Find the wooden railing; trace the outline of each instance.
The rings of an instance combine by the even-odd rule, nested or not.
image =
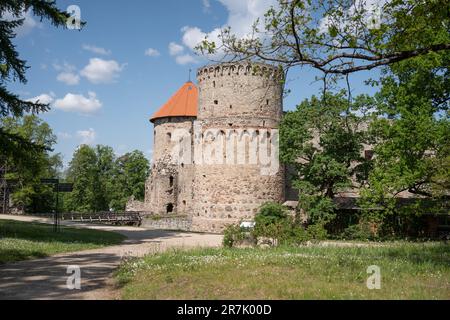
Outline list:
[[[86,223],[97,223],[119,225],[134,225],[141,226],[142,218],[140,212],[98,212],[96,213],[61,213],[59,214],[61,221],[85,222]],[[35,213],[30,215],[34,216],[50,218],[54,217],[54,213]]]
[[[90,222],[110,224],[125,225],[140,225],[142,220],[139,212],[123,212],[119,213],[113,212],[99,212],[97,213],[65,213],[61,214],[61,220],[63,221],[86,222]]]

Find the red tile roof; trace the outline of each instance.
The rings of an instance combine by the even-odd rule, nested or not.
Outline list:
[[[196,86],[191,82],[187,82],[151,117],[150,121],[153,123],[155,119],[167,117],[177,117],[181,116],[192,117],[197,117],[198,101],[198,90]]]

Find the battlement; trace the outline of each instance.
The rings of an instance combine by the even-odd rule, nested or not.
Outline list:
[[[276,80],[282,80],[284,76],[282,69],[272,65],[268,64],[253,62],[231,62],[229,63],[224,63],[209,65],[203,67],[198,69],[197,74],[197,79],[199,84],[204,81],[214,78],[233,76],[248,76],[263,77],[267,79]]]

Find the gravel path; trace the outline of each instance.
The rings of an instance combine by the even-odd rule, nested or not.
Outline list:
[[[63,222],[64,225],[112,231],[124,234],[128,238],[120,245],[103,248],[56,255],[46,258],[19,262],[0,265],[0,299],[119,299],[118,291],[114,287],[112,276],[113,271],[117,268],[124,257],[131,257],[142,256],[149,253],[160,252],[171,248],[214,247],[221,246],[222,235],[190,233],[173,231],[151,230],[136,227],[120,226],[107,226],[68,222]],[[81,273],[81,290],[68,290],[66,283],[68,278],[67,269],[68,265],[76,265],[80,267]],[[23,216],[10,216],[0,215],[0,219],[6,219],[31,222],[52,223],[51,219]]]

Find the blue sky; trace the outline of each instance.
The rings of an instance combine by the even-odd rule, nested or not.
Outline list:
[[[209,62],[203,58],[196,56],[192,48],[206,33],[212,37],[223,26],[230,25],[236,33],[244,34],[256,17],[261,16],[276,0],[138,0],[120,1],[98,0],[72,1],[60,0],[56,3],[64,10],[70,5],[77,5],[81,11],[81,18],[88,23],[82,31],[57,29],[27,13],[24,26],[18,30],[18,37],[14,40],[22,56],[31,68],[27,71],[28,84],[13,84],[9,87],[23,98],[32,100],[38,97],[43,101],[51,103],[51,111],[40,116],[51,125],[59,140],[54,151],[62,153],[65,164],[69,162],[76,147],[82,143],[111,145],[118,155],[136,149],[143,151],[150,159],[153,139],[152,125],[147,119],[188,79],[189,69],[193,70],[192,77],[195,81],[195,69]],[[288,86],[292,93],[284,100],[284,110],[292,110],[298,102],[320,91],[320,83],[314,83],[314,78],[318,73],[310,69],[293,70],[288,77]],[[351,77],[354,94],[373,92],[363,85],[363,80],[373,75],[369,73],[362,73]]]

